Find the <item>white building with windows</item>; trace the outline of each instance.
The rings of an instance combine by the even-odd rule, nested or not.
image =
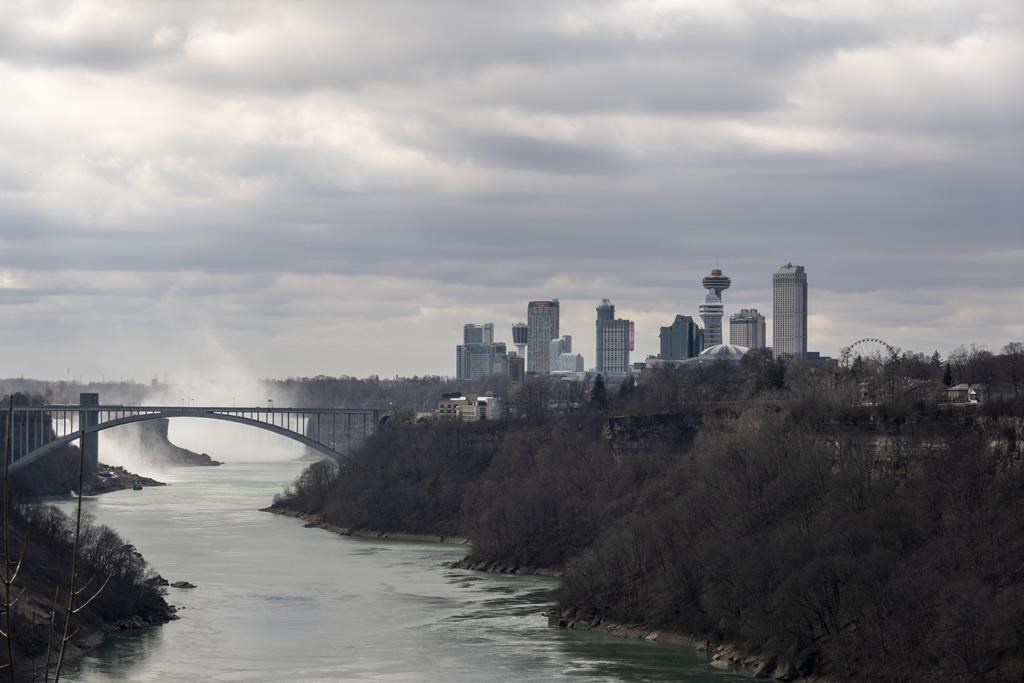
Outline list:
[[[632,322],[624,319],[615,319],[615,308],[608,299],[603,299],[597,308],[596,331],[596,371],[603,374],[612,373],[625,373],[631,370],[629,355],[632,348]]]
[[[743,309],[730,317],[730,344],[741,346],[751,349],[761,349],[766,347],[766,322],[764,316],[759,313],[757,309]]]
[[[558,299],[544,301],[532,301],[528,302],[527,321],[527,372],[544,374],[549,372],[551,358],[550,347],[551,341],[559,338],[559,324],[560,308]]]
[[[789,357],[803,359],[807,354],[808,332],[807,324],[808,308],[808,291],[807,276],[803,266],[787,263],[773,274],[773,352],[776,357]]]

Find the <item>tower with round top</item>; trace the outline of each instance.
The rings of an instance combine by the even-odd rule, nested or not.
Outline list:
[[[714,268],[709,275],[703,278],[702,283],[707,292],[704,302],[699,306],[699,313],[705,325],[704,340],[704,348],[723,344],[722,331],[722,321],[724,314],[724,307],[721,296],[723,291],[731,286],[731,279],[718,268]]]

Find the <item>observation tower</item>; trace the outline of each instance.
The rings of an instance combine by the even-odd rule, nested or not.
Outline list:
[[[705,325],[704,342],[704,349],[722,344],[722,321],[724,314],[724,305],[721,298],[722,294],[731,284],[731,279],[716,267],[709,275],[703,278],[702,285],[708,291],[704,301],[699,307],[699,313]]]
[[[516,346],[519,358],[525,359],[526,355],[525,351],[528,341],[528,327],[526,323],[518,322],[512,326],[513,344]]]

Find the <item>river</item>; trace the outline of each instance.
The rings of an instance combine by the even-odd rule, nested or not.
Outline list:
[[[750,680],[710,669],[691,650],[672,646],[548,628],[543,611],[551,602],[555,579],[507,576],[452,569],[447,565],[463,555],[465,548],[438,544],[382,541],[338,536],[319,529],[304,529],[301,521],[257,511],[304,467],[293,459],[253,462],[231,461],[219,468],[172,468],[158,474],[170,486],[112,493],[87,500],[85,506],[98,522],[111,526],[141,551],[154,568],[171,581],[188,580],[196,589],[169,589],[168,601],[180,608],[180,619],[158,628],[115,635],[102,647],[72,664],[67,681],[225,681],[715,681]]]

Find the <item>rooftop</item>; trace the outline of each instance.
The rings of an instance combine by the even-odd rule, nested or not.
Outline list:
[[[789,274],[804,273],[804,267],[800,265],[793,265],[790,261],[788,263],[780,267],[776,272],[776,274]]]

